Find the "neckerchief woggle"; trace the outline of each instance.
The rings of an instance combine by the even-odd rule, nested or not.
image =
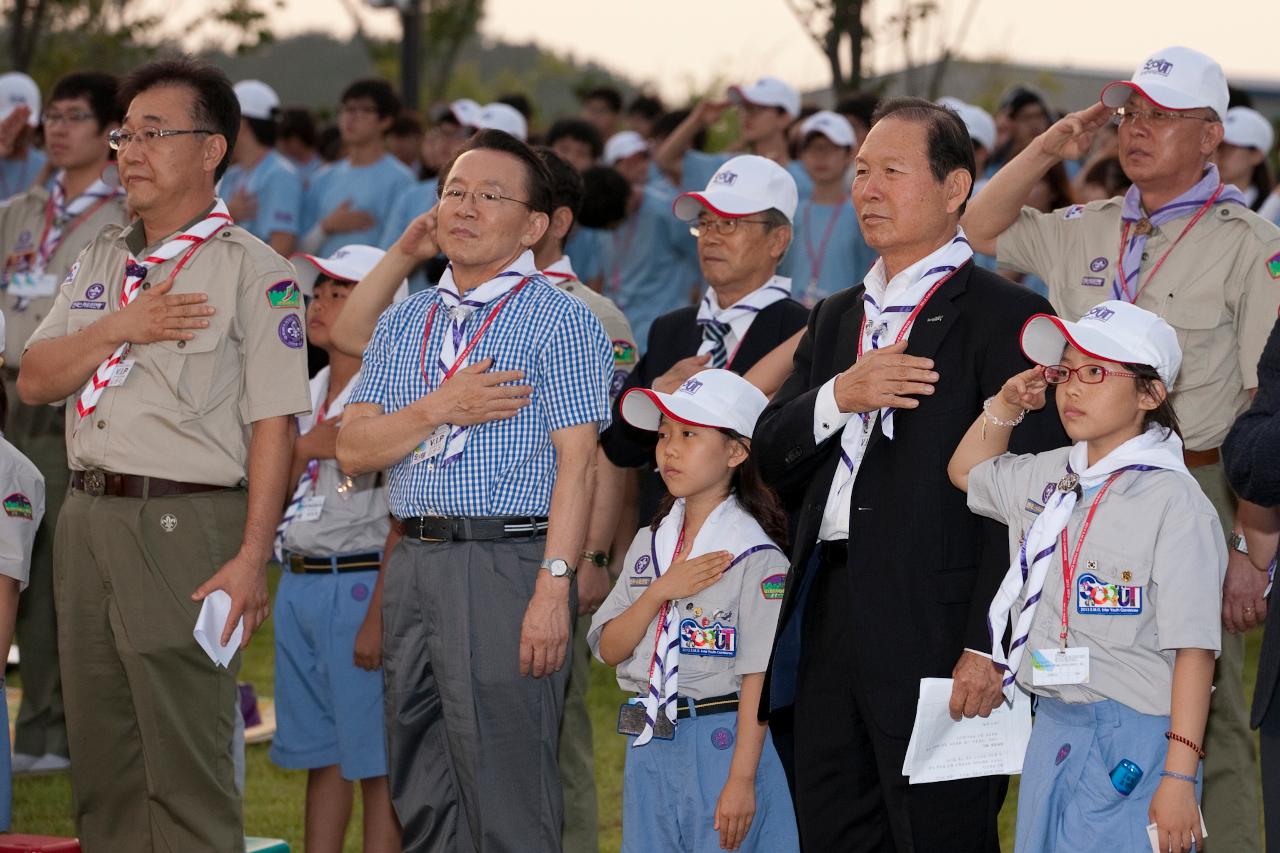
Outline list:
[[[646,724],[631,746],[641,747],[652,739],[659,715],[665,715],[674,726],[677,722],[678,672],[680,649],[680,618],[676,600],[664,604],[658,618],[657,638],[650,667],[649,685],[643,700]],[[735,554],[726,572],[750,555],[765,550],[780,550],[754,518],[743,509],[736,497],[730,496],[714,509],[704,522],[686,556],[686,560],[722,549]],[[650,555],[657,579],[670,567],[684,527],[685,501],[681,498],[676,500],[671,510],[652,533]]]
[[[133,303],[142,291],[143,280],[152,268],[186,252],[173,271],[175,276],[199,247],[218,231],[232,222],[225,203],[220,199],[215,199],[213,210],[203,219],[182,233],[168,240],[153,253],[137,260],[131,253],[126,261],[120,303],[122,309]],[[116,366],[126,357],[132,346],[128,341],[118,347],[96,370],[79,394],[76,407],[82,423],[95,410],[97,403],[107,388]],[[139,220],[133,227],[144,227]]]
[[[1012,702],[1015,683],[1050,564],[1082,491],[1102,486],[1113,474],[1126,471],[1170,470],[1191,477],[1183,459],[1183,444],[1178,435],[1154,424],[1140,435],[1128,440],[1092,466],[1087,465],[1087,442],[1078,442],[1070,450],[1064,475],[1042,511],[1027,530],[988,611],[988,625],[992,646],[992,662],[1004,672],[1002,688],[1006,698]],[[1023,604],[1015,619],[1008,656],[1004,652],[1002,640],[1013,609],[1020,599]]]
[[[895,297],[887,298],[886,294],[879,294],[884,305],[866,288],[863,295],[864,313],[858,346],[858,354],[877,349],[908,338],[920,311],[937,288],[973,257],[973,251],[962,230],[957,227],[957,234],[949,243],[929,256],[918,277]],[[853,480],[855,459],[861,458],[870,437],[871,424],[878,414],[883,435],[890,440],[894,438],[893,418],[894,408],[887,407],[877,411],[859,414],[859,425],[851,430],[852,418],[842,431],[840,464],[835,475],[839,482],[837,492],[847,488]],[[867,276],[885,278],[884,259],[877,259]]]
[[[1135,302],[1140,289],[1138,281],[1148,237],[1152,229],[1189,214],[1196,214],[1189,227],[1203,214],[1203,208],[1228,203],[1245,204],[1244,195],[1233,185],[1222,185],[1216,165],[1209,163],[1201,180],[1184,193],[1148,215],[1143,211],[1141,193],[1136,185],[1131,185],[1126,192],[1123,201],[1121,219],[1126,228],[1126,237],[1122,240],[1121,255],[1112,280],[1113,299]],[[1182,234],[1170,245],[1170,253]]]

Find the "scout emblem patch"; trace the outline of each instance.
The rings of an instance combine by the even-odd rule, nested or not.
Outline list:
[[[717,657],[736,657],[736,628],[729,626],[725,626],[719,622],[709,625],[701,625],[694,619],[684,619],[680,624],[680,653],[693,655]]]
[[[1055,760],[1055,766],[1060,765],[1069,756],[1071,749],[1071,743],[1065,743],[1060,747]]]
[[[305,339],[301,322],[296,314],[290,314],[282,319],[278,327],[278,337],[288,348],[300,349],[305,345]]]
[[[635,346],[630,341],[618,339],[612,341],[613,355],[615,365],[627,365],[635,363],[637,359],[636,350]]]
[[[160,525],[166,533],[171,533],[176,529],[178,522],[176,516],[171,513],[165,513],[160,520]]]
[[[1092,574],[1086,573],[1079,578],[1077,589],[1077,612],[1083,615],[1135,615],[1142,613],[1142,587],[1107,583],[1098,579]]]
[[[1280,252],[1278,252],[1267,261],[1267,268],[1270,275],[1273,279],[1280,279]]]
[[[781,574],[775,574],[764,579],[760,584],[762,597],[767,600],[780,600],[784,597],[785,589],[785,575]]]
[[[710,737],[713,746],[718,750],[727,750],[734,744],[734,733],[728,728],[720,727],[713,730]]]
[[[18,518],[25,520],[33,520],[33,510],[31,502],[23,493],[13,493],[3,499],[3,505],[6,516]]]
[[[297,283],[291,280],[284,280],[273,285],[265,292],[271,308],[296,308],[301,306],[301,296]]]

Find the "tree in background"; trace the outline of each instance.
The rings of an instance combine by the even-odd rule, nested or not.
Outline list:
[[[787,5],[827,59],[831,70],[832,88],[837,97],[860,89],[867,71],[864,66],[864,51],[869,36],[864,20],[865,0],[785,0]]]

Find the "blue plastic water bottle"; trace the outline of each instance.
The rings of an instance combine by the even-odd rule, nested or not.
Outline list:
[[[1129,796],[1137,786],[1143,775],[1142,769],[1132,761],[1128,759],[1122,759],[1110,773],[1110,778],[1114,788],[1123,796]]]

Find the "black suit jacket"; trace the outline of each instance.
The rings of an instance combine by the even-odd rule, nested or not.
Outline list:
[[[1280,506],[1280,323],[1273,327],[1258,365],[1259,385],[1252,405],[1235,423],[1222,447],[1225,468],[1232,485],[1242,498],[1264,506]],[[1251,725],[1256,728],[1261,725],[1270,708],[1280,674],[1280,601],[1273,595],[1270,600],[1258,670],[1251,716]]]
[[[815,446],[813,430],[814,404],[820,386],[855,362],[863,310],[863,286],[840,292],[815,307],[795,357],[794,371],[762,416],[752,444],[766,480],[783,492],[804,493],[799,506],[788,507],[798,516],[796,540],[774,651],[763,694],[761,714],[791,704],[784,684],[795,672],[776,677],[775,666],[793,666],[803,653],[848,654],[859,685],[869,695],[872,720],[878,728],[900,738],[910,735],[921,677],[948,677],[965,647],[989,651],[986,611],[1009,563],[1006,527],[969,512],[965,495],[950,483],[945,468],[959,441],[981,411],[982,402],[999,390],[1008,377],[1031,366],[1019,346],[1019,332],[1029,315],[1052,311],[1046,299],[969,263],[938,290],[917,318],[909,335],[907,354],[932,358],[940,377],[931,396],[921,396],[919,408],[895,412],[895,438],[891,441],[875,428],[853,487],[849,530],[853,647],[848,650],[811,650],[800,647],[801,633],[791,620],[804,617],[798,606],[840,452],[840,433]],[[1042,412],[1030,414],[1014,433],[1015,453],[1044,450],[1069,444],[1051,400]]]
[[[611,462],[620,467],[644,468],[640,500],[640,520],[645,524],[656,510],[658,501],[667,492],[659,476],[654,472],[656,435],[630,426],[622,420],[619,407],[622,395],[632,387],[648,388],[680,360],[696,355],[703,339],[701,327],[696,323],[697,307],[691,306],[670,312],[656,319],[650,327],[647,349],[628,379],[614,406],[612,422],[602,438],[603,449]],[[756,315],[728,367],[737,374],[744,374],[763,357],[804,327],[809,310],[790,298],[770,304]]]

